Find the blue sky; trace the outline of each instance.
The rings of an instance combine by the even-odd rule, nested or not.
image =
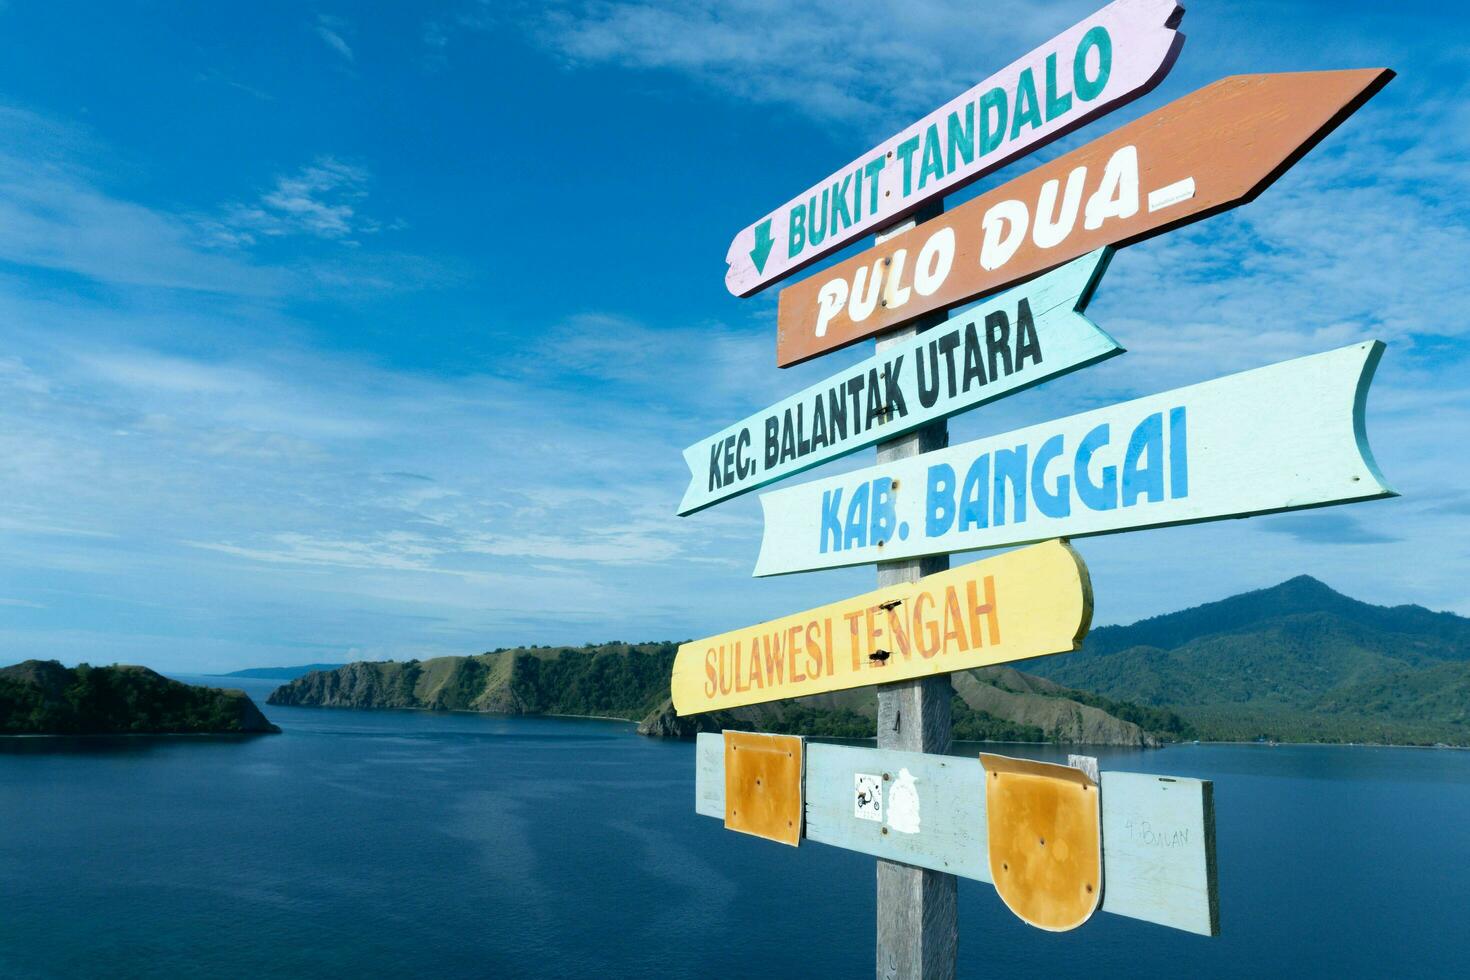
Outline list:
[[[471,652],[510,644],[689,638],[821,604],[872,587],[871,568],[752,580],[761,520],[754,495],[679,520],[683,447],[863,355],[865,345],[786,372],[774,368],[775,290],[741,301],[724,291],[724,252],[738,230],[902,126],[1093,11],[1100,0],[980,3],[920,0],[859,10],[848,3],[709,2],[105,4],[8,2],[0,6],[0,636],[6,658],[141,662],[169,671]],[[1188,5],[1180,64],[1153,94],[977,185],[966,197],[1229,73],[1390,66],[1401,76],[1253,205],[1118,254],[1089,313],[1130,353],[954,421],[957,441],[1376,336],[1390,344],[1369,403],[1369,436],[1398,500],[1222,524],[1080,541],[1093,573],[1099,623],[1128,621],[1308,573],[1369,602],[1422,604],[1468,614],[1470,363],[1470,186],[1470,16],[1445,3],[1265,3],[1204,0]],[[870,462],[864,452],[817,475]]]

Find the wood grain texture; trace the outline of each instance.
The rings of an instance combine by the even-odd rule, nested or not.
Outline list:
[[[928,576],[916,583],[894,584],[854,598],[747,628],[684,644],[677,652],[671,678],[672,700],[680,715],[855,687],[883,684],[1077,649],[1091,621],[1091,583],[1081,558],[1066,543],[1051,541]]]
[[[958,943],[957,879],[952,874],[881,859],[876,863],[876,921],[875,972],[879,980],[948,980],[956,974]],[[952,729],[951,688],[947,676],[929,676],[878,686],[877,737],[878,747],[920,752],[944,753],[950,749]],[[897,461],[948,446],[947,423],[942,419],[876,445],[878,463]],[[950,564],[947,556],[877,564],[877,583],[880,588],[919,582],[923,577],[946,571]],[[877,356],[888,357],[897,349],[933,331],[943,316],[939,313],[877,339]],[[915,223],[936,218],[941,208],[936,204]],[[877,237],[879,242],[908,229],[897,228]]]
[[[805,775],[806,839],[886,859],[990,883],[984,772],[977,758],[808,742]],[[1104,887],[1102,911],[1206,936],[1220,934],[1212,783],[1188,778],[1105,771],[1101,773]],[[888,823],[855,816],[855,775],[877,774],[889,795],[901,778],[917,799],[918,831],[909,833],[896,830]],[[696,813],[724,820],[723,740],[719,734],[700,734],[696,748]]]
[[[1131,244],[1250,201],[1394,77],[1386,68],[1357,70],[1232,76],[1199,90],[949,211],[943,216],[782,290],[779,297],[777,363],[786,367],[902,324],[933,310],[951,307],[1013,284],[1103,246]],[[859,273],[868,278],[886,277],[883,302],[870,311],[851,305]],[[921,285],[915,277],[924,255],[943,255],[941,235],[953,236],[949,263],[931,264],[934,280]]]
[[[1075,537],[1276,512],[1395,496],[1376,466],[1366,438],[1366,394],[1384,347],[1374,340],[1241,373],[884,465],[763,494],[765,531],[755,571],[758,576],[1002,546],[1055,537]],[[858,509],[870,517],[873,486],[898,486],[883,502],[885,535],[831,534]]]
[[[1117,342],[1082,313],[1107,267],[1112,252],[1106,248],[1080,258],[1033,281],[957,313],[933,329],[881,344],[879,353],[703,439],[683,450],[692,477],[677,511],[684,516],[848,454],[1122,353]],[[986,361],[992,349],[1000,353],[977,373],[948,372],[951,359],[962,365],[971,353]]]
[[[1212,783],[1195,780],[1107,771],[1103,775],[1103,831],[1105,855],[1104,911],[1132,915],[1172,928],[1209,936],[1220,934],[1215,845],[1215,819]]]
[[[1176,30],[1184,11],[1174,0],[1116,0],[901,131],[738,233],[728,248],[726,286],[735,296],[748,296],[865,234],[890,225],[927,202],[952,192],[1153,89],[1174,64],[1184,39]],[[1106,48],[1107,68],[1098,87],[1075,85],[1079,49],[1085,74],[1097,78],[1104,54],[1098,44]],[[923,169],[928,140],[940,141],[939,171]],[[1000,132],[994,146],[986,146],[977,129],[977,111],[991,116],[978,124]],[[823,201],[820,237],[813,236],[809,208]],[[792,211],[803,213],[799,242],[792,239]],[[952,134],[971,150],[967,158],[949,147]],[[1029,118],[1021,101],[1029,98],[1036,115]],[[993,91],[1005,93],[998,116]],[[833,196],[841,196],[845,206],[833,209]]]

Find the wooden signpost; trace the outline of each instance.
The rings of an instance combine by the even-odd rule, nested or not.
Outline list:
[[[894,862],[996,884],[992,869],[985,769],[977,756],[964,757],[807,742],[803,778],[804,840],[845,848]],[[1106,771],[1100,774],[1102,873],[1100,911],[1206,936],[1220,934],[1212,783],[1195,779]],[[727,818],[725,743],[730,734],[699,734],[696,749],[696,813],[720,819]]]
[[[692,478],[678,512],[685,515],[949,416],[1122,353],[1122,348],[1082,313],[1107,266],[1112,251],[1105,248],[951,317],[945,325],[887,347],[883,352],[685,449]]]
[[[727,254],[726,286],[736,296],[746,296],[860,237],[889,226],[939,195],[950,193],[1151,90],[1168,73],[1184,40],[1176,30],[1185,10],[1173,0],[1116,0],[900,132],[736,235]]]
[[[1384,346],[1375,341],[1288,361],[887,464],[764,494],[765,531],[754,574],[760,576],[1010,545],[1056,537],[1074,537],[1275,512],[1393,496],[1376,467],[1366,437],[1365,411],[1368,388]]]
[[[1071,548],[1062,542],[1048,542],[776,620],[680,645],[673,668],[671,690],[675,710],[683,715],[927,676],[1077,649],[1091,619],[1091,588],[1085,565]]]
[[[1394,76],[1385,69],[1232,76],[1197,91],[972,200],[936,219],[781,291],[779,298],[777,364],[786,367],[892,328],[932,311],[972,300],[1101,247],[1134,243],[1252,200]]]
[[[950,447],[946,418],[1122,352],[1082,311],[1113,251],[1252,200],[1393,77],[1383,69],[1226,77],[944,213],[942,196],[1149,90],[1168,72],[1179,49],[1182,8],[1172,0],[1117,0],[739,232],[727,254],[729,291],[744,297],[872,231],[874,247],[780,292],[776,362],[784,367],[874,337],[875,355],[686,449],[691,478],[678,512],[691,513],[872,445],[878,466],[766,493],[758,576],[873,562],[879,589],[848,600],[680,646],[670,688],[679,715],[876,685],[877,747],[811,744],[801,737],[729,732],[697,738],[696,810],[736,831],[791,845],[814,840],[877,857],[877,977],[951,979],[958,947],[956,875],[990,883],[1016,916],[1042,930],[1076,929],[1099,910],[1206,936],[1219,935],[1212,784],[1204,780],[1098,771],[1097,760],[1073,756],[1068,767],[991,755],[951,757],[951,671],[1076,650],[1092,621],[1088,569],[1064,539],[1393,496],[1367,447],[1364,402],[1383,344],[1369,341]],[[950,553],[1020,544],[1030,546],[949,570]]]

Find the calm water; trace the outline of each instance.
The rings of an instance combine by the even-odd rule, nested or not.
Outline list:
[[[817,844],[790,849],[730,833],[693,812],[693,745],[642,739],[618,722],[269,707],[285,735],[247,740],[125,739],[88,742],[0,740],[0,976],[365,977],[386,976],[811,977],[872,975],[874,860]],[[1104,766],[1216,779],[1223,936],[1212,941],[1104,914],[1069,935],[1043,934],[1013,920],[988,885],[961,882],[961,975],[969,977],[1142,976],[1470,976],[1470,752],[1363,748],[1187,746],[1152,753],[1100,749]],[[272,683],[244,682],[261,703]]]

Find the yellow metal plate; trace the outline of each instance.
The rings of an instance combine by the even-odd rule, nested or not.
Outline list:
[[[725,828],[795,846],[799,844],[804,813],[803,782],[804,740],[798,736],[724,731],[725,773]]]
[[[981,753],[980,760],[985,770],[986,813],[990,869],[997,891],[1009,909],[1026,923],[1051,931],[1067,931],[1083,924],[1099,906],[1102,892],[1101,814],[1099,786],[1083,771],[1077,768]]]

